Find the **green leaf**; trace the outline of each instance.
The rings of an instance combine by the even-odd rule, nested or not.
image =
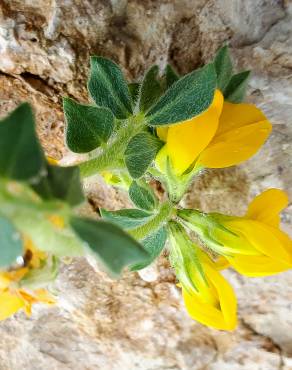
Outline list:
[[[146,116],[149,125],[168,125],[177,123],[191,118],[205,111],[209,107],[212,102],[216,85],[216,72],[213,64],[209,64],[204,67],[189,74],[183,77],[173,84],[159,100],[149,111]]]
[[[172,83],[174,83],[179,80],[179,75],[177,73],[169,63],[166,67],[165,71],[166,87],[168,88],[174,84]]]
[[[216,55],[214,62],[215,67],[217,75],[217,85],[219,89],[220,89],[223,93],[225,88],[230,80],[233,72],[233,68],[232,61],[230,55],[228,46],[226,45],[219,49],[219,50]]]
[[[159,68],[156,64],[147,71],[143,80],[140,91],[139,104],[140,111],[145,112],[149,110],[162,94],[162,89],[160,83],[158,79]]]
[[[224,92],[224,98],[228,101],[234,103],[239,103],[243,101],[245,97],[248,83],[248,79],[250,75],[250,71],[244,71],[234,75],[233,75]]]
[[[164,143],[154,136],[147,132],[142,132],[133,137],[129,142],[125,152],[125,162],[131,176],[136,179],[141,177],[146,171],[149,166]]]
[[[167,236],[166,228],[164,227],[160,229],[156,232],[157,233],[152,234],[143,240],[141,243],[144,247],[146,251],[150,254],[150,258],[147,259],[138,263],[131,265],[130,268],[132,271],[136,271],[144,268],[151,264],[161,253],[164,247],[166,242]]]
[[[71,206],[75,206],[79,204],[84,201],[84,197],[82,188],[80,180],[79,168],[77,166],[65,167],[61,167],[47,164],[47,169],[46,176],[41,178],[40,182],[31,186],[43,199],[57,199],[62,200],[66,202]]]
[[[103,218],[125,229],[130,229],[142,225],[147,222],[151,216],[151,214],[142,210],[138,209],[124,209],[116,211],[108,211],[104,209],[101,209],[100,211]]]
[[[20,233],[16,230],[13,224],[6,218],[0,215],[0,231],[1,229],[0,236],[0,267],[8,267],[16,262],[17,257],[23,255],[23,245]]]
[[[128,86],[129,92],[132,99],[133,104],[135,104],[139,96],[140,84],[141,83],[132,82],[134,83],[129,83]]]
[[[150,211],[154,209],[156,204],[156,200],[152,190],[143,186],[139,186],[136,181],[133,181],[129,189],[129,195],[132,201],[138,208]]]
[[[0,121],[0,176],[6,177],[11,179],[20,180],[28,180],[38,175],[45,166],[45,160],[42,149],[36,136],[34,118],[32,110],[28,103],[24,103],[19,106],[7,117]]]
[[[117,226],[104,221],[99,221],[78,217],[71,217],[71,225],[79,237],[86,243],[90,249],[105,265],[110,272],[114,275],[119,275],[125,266],[138,262],[149,257],[149,255],[140,244]]]
[[[102,143],[106,143],[112,133],[114,125],[114,118],[110,110],[106,108],[80,104],[69,98],[64,98],[63,101],[64,112],[67,125],[66,126],[66,142],[68,147],[72,152],[79,153],[87,153],[99,147]]]
[[[90,76],[88,84],[88,89],[92,98],[98,106],[109,108],[115,116],[116,118],[123,119],[127,118],[132,112],[131,98],[128,87],[121,70],[117,64],[106,58],[94,56],[90,58],[91,63]]]

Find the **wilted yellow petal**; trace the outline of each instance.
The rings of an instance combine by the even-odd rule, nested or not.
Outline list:
[[[24,303],[22,299],[6,290],[5,292],[0,293],[0,320],[4,320],[9,317],[15,313],[20,309],[24,307]]]
[[[168,129],[170,127],[166,126],[160,126],[162,127],[158,127],[156,131],[159,138],[164,141],[166,142],[167,141]]]
[[[286,263],[291,265],[292,261],[292,254],[290,250],[286,248],[286,247],[279,238],[277,228],[275,233],[273,228],[260,222],[253,220],[239,219],[227,222],[227,227],[236,232],[242,233],[249,241],[254,247],[257,250],[263,254],[272,258],[280,262]]]
[[[287,270],[291,268],[291,266],[281,262],[275,260],[269,257],[263,255],[261,256],[245,256],[238,255],[231,257],[227,257],[229,261],[233,268],[241,274],[250,277],[255,277],[268,276],[276,274]]]
[[[266,140],[271,132],[272,127],[270,123],[259,109],[252,105],[248,104],[235,104],[224,102],[223,110],[220,117],[218,129],[213,139],[201,155],[199,159],[199,163],[206,167],[213,168],[221,168],[231,166],[242,162],[246,160],[256,153]]]
[[[248,219],[252,219],[257,220],[269,225],[273,226],[278,227],[280,222],[280,218],[279,214],[288,204],[288,197],[286,193],[280,189],[276,189],[272,188],[267,190],[263,192],[259,195],[255,197],[253,201],[249,205],[248,210],[246,216]]]
[[[218,127],[219,117],[220,116],[223,104],[223,97],[220,91],[216,90],[213,101],[209,108],[202,114],[191,119],[175,125],[170,126],[168,130],[167,141],[167,150],[175,172],[179,175],[183,173],[196,159],[211,141]]]

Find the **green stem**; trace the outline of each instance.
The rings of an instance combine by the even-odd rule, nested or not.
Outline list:
[[[172,203],[168,201],[164,202],[166,203],[163,203],[157,213],[146,223],[142,225],[127,231],[132,235],[132,236],[138,240],[142,240],[149,235],[152,234],[157,231],[169,221],[174,214],[175,210]]]
[[[124,164],[123,155],[130,140],[134,136],[141,131],[142,131],[145,126],[144,121],[144,116],[138,115],[128,119],[127,124],[118,130],[115,137],[111,140],[98,156],[85,162],[79,164],[81,176],[83,177],[88,177],[106,170],[123,168]]]

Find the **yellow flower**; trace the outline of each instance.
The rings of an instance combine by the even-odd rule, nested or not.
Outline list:
[[[245,216],[241,217],[226,216],[218,214],[203,214],[197,211],[185,210],[181,212],[180,216],[186,221],[190,228],[198,232],[201,237],[209,247],[226,258],[232,267],[240,273],[247,276],[254,277],[272,275],[292,268],[292,242],[288,235],[280,229],[280,211],[288,205],[288,198],[286,193],[278,189],[269,189],[258,196],[252,201]]]
[[[236,104],[224,101],[222,93],[218,90],[216,90],[213,101],[209,108],[200,115],[176,125],[158,128],[157,133],[160,138],[167,143],[158,154],[158,166],[164,161],[164,157],[169,156],[173,169],[177,175],[182,175],[192,164],[198,167],[217,168],[222,168],[231,166],[242,162],[254,155],[263,144],[269,135],[271,131],[272,126],[265,116],[256,106],[244,103]]]
[[[200,249],[196,244],[191,241],[182,226],[174,222],[170,222],[169,225],[171,246],[170,253],[170,261],[176,272],[177,277],[180,283],[179,286],[182,287],[182,292],[186,308],[190,316],[194,319],[205,325],[222,330],[233,330],[237,324],[237,315],[236,317],[237,305],[236,298],[233,289],[220,273],[216,265],[205,252]]]
[[[250,245],[250,252],[244,253],[245,249],[244,246],[240,254],[227,254],[226,257],[229,262],[238,272],[251,277],[272,275],[292,268],[292,241],[287,234],[282,231],[279,227],[280,221],[279,213],[288,205],[288,198],[285,192],[278,189],[269,189],[258,196],[253,200],[249,206],[246,216],[242,218],[232,218],[229,220],[223,221],[222,225],[234,233],[239,236],[240,240],[244,240],[244,245],[247,241]]]
[[[199,272],[194,270],[192,278],[195,282],[197,290],[192,290],[191,292],[183,288],[183,296],[186,308],[190,316],[194,319],[205,325],[221,330],[233,330],[237,325],[237,318],[236,314],[237,308],[237,301],[233,289],[221,274],[220,274],[212,260],[208,257],[206,253],[202,252],[200,254],[200,260],[205,277],[205,280]]]
[[[42,262],[46,257],[45,253],[37,250],[28,239],[25,239],[25,244],[24,267],[21,267],[15,270],[0,272],[0,320],[4,320],[18,311],[18,310],[23,309],[30,316],[32,304],[40,302],[42,303],[51,304],[55,303],[55,301],[49,293],[44,289],[38,289],[31,291],[20,287],[21,280],[30,272],[34,269],[39,268]]]

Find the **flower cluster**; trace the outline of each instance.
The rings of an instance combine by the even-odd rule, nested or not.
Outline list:
[[[0,321],[22,308],[29,314],[33,303],[40,302],[51,304],[55,300],[43,289],[57,277],[59,263],[63,257],[94,256],[113,277],[117,277],[126,266],[131,272],[143,269],[155,261],[166,247],[181,290],[187,311],[192,318],[205,325],[221,330],[233,330],[237,323],[237,302],[233,289],[220,271],[229,267],[248,277],[269,276],[292,268],[292,242],[289,236],[280,229],[280,213],[288,204],[287,193],[278,189],[268,189],[254,199],[249,206],[245,216],[239,217],[182,208],[181,201],[196,176],[200,176],[203,169],[222,168],[236,165],[252,157],[269,137],[272,126],[262,111],[252,104],[243,103],[250,71],[234,72],[228,48],[224,46],[217,53],[212,62],[184,76],[179,76],[169,64],[162,72],[158,66],[151,67],[140,81],[128,82],[117,64],[108,59],[98,56],[92,57],[88,87],[91,103],[86,105],[64,97],[64,111],[66,124],[65,143],[76,159],[72,166],[62,167],[54,160],[46,158],[37,139],[32,111],[29,105],[23,104],[0,123]],[[99,175],[109,184],[127,192],[134,207],[115,211],[100,209],[102,220],[80,216],[80,206],[84,200],[81,179],[92,177],[91,182],[97,178],[92,175]]]

